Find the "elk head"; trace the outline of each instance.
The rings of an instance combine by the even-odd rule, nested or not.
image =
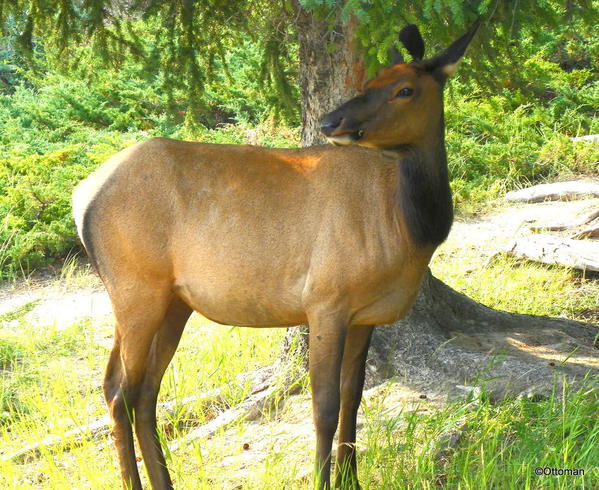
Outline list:
[[[478,21],[467,33],[438,55],[432,58],[423,60],[424,50],[424,42],[416,25],[409,25],[400,31],[399,36],[402,43],[413,58],[412,63],[403,63],[400,54],[395,50],[392,66],[380,72],[377,76],[366,83],[363,92],[324,117],[321,122],[321,130],[329,142],[338,145],[346,145],[355,144],[371,148],[386,149],[400,146],[427,142],[431,138],[435,138],[443,128],[443,103],[442,92],[446,80],[453,73],[478,27]]]

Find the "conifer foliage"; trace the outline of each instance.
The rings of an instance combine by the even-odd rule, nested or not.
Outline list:
[[[51,50],[68,60],[78,52],[73,47],[82,43],[92,43],[95,52],[106,64],[117,65],[130,55],[143,60],[149,72],[159,73],[164,90],[171,94],[175,88],[187,91],[190,111],[195,115],[202,112],[202,98],[198,96],[211,76],[217,60],[226,65],[226,51],[250,38],[261,50],[261,71],[265,90],[277,93],[278,109],[287,114],[297,110],[297,94],[293,83],[297,73],[297,20],[300,10],[327,22],[332,31],[341,23],[355,22],[356,28],[352,33],[358,41],[355,45],[364,59],[368,74],[372,75],[377,69],[389,62],[388,53],[391,47],[400,47],[396,33],[406,23],[419,24],[431,53],[445,45],[467,26],[480,17],[484,21],[473,46],[466,70],[475,69],[479,78],[489,86],[510,79],[511,83],[519,82],[507,74],[518,61],[524,38],[533,43],[547,36],[547,30],[560,32],[574,21],[590,26],[597,25],[597,9],[592,0],[567,1],[563,0],[469,0],[425,0],[418,2],[403,0],[283,0],[275,2],[254,0],[0,0],[0,23],[4,35],[13,38],[16,49],[34,65],[36,50]],[[323,49],[333,50],[339,47],[329,41],[323,43]]]

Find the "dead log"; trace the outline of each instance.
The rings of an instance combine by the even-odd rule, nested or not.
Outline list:
[[[552,264],[575,268],[580,270],[599,271],[599,243],[591,241],[585,241],[575,240],[549,235],[536,234],[513,240],[506,248],[506,252],[511,255],[547,264]]]
[[[583,217],[570,223],[558,223],[550,225],[536,225],[528,227],[534,232],[546,230],[547,231],[564,231],[569,229],[581,227],[586,225],[590,223],[599,217],[599,209],[598,209]],[[580,235],[584,235],[581,232]]]
[[[567,182],[561,182],[537,185],[515,191],[508,192],[505,197],[509,202],[526,202],[530,203],[557,200],[570,200],[591,197],[599,197],[599,183],[584,181],[569,181]]]

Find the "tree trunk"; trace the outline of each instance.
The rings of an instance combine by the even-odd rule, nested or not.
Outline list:
[[[491,396],[500,397],[508,393],[537,395],[550,390],[556,373],[563,374],[562,380],[579,378],[589,370],[599,373],[599,362],[595,343],[597,327],[565,320],[506,313],[487,308],[453,290],[427,272],[417,300],[410,314],[406,319],[391,325],[377,327],[373,336],[367,367],[367,387],[394,377],[418,390],[430,390],[456,394],[471,384],[481,385],[483,381]],[[354,24],[337,22],[333,27],[307,12],[294,0],[299,48],[303,123],[302,146],[324,143],[319,130],[319,122],[322,116],[356,94],[364,81],[363,66],[352,44]],[[289,330],[282,347],[281,357],[292,357],[292,352],[306,356],[308,339],[305,326]]]
[[[303,127],[301,145],[305,146],[326,143],[320,132],[320,119],[343,102],[356,95],[361,87],[364,79],[364,67],[353,45],[355,22],[343,23],[339,20],[330,25],[302,7],[298,0],[294,0],[296,12],[296,29],[299,47],[299,85],[301,90]]]

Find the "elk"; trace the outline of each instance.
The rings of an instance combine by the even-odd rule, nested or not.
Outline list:
[[[108,291],[116,319],[114,343],[108,362],[103,388],[113,423],[113,435],[124,486],[141,489],[134,448],[132,420],[151,484],[156,490],[173,487],[157,435],[156,404],[162,376],[174,354],[188,318],[194,310],[219,324],[255,327],[282,327],[309,324],[309,367],[316,438],[316,483],[319,488],[329,488],[331,444],[339,422],[337,469],[347,468],[343,481],[338,473],[337,485],[358,487],[355,448],[357,412],[362,394],[367,353],[374,326],[398,321],[409,311],[434,250],[448,235],[453,217],[444,138],[443,88],[476,31],[476,26],[435,57],[423,60],[424,44],[418,29],[413,24],[400,31],[400,39],[414,60],[409,63],[397,62],[366,83],[363,92],[323,118],[322,131],[332,144],[299,149],[273,149],[251,146],[206,144],[157,138],[134,145],[115,155],[76,187],[73,198],[74,216],[81,241]]]

